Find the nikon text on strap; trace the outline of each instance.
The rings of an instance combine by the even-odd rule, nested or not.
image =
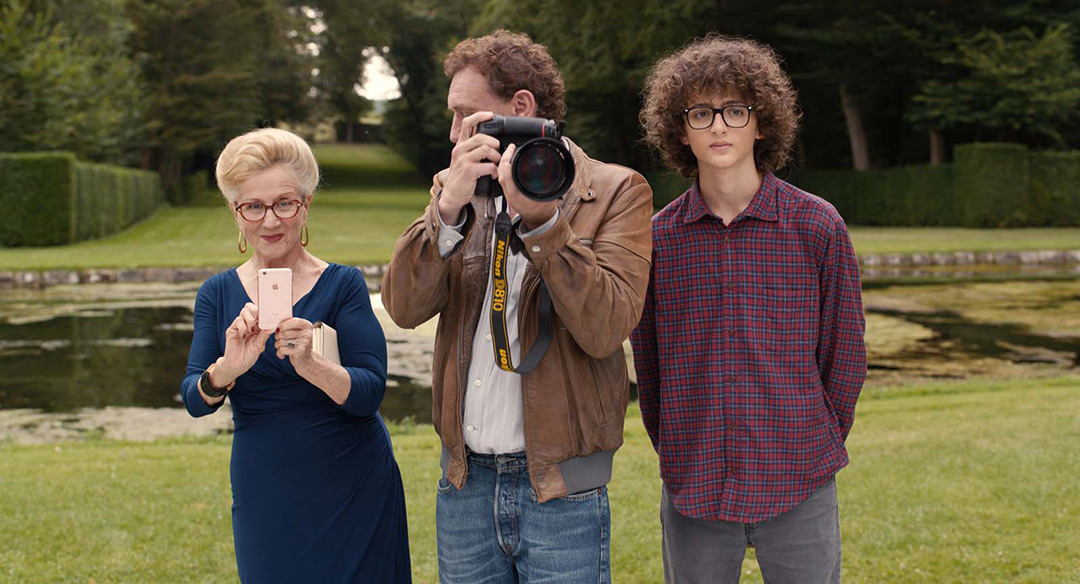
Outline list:
[[[503,198],[500,211],[495,222],[495,237],[491,271],[492,283],[491,312],[490,317],[495,360],[499,367],[506,371],[524,374],[533,370],[545,354],[551,342],[552,330],[552,308],[550,295],[542,277],[539,289],[538,333],[534,344],[519,366],[515,367],[512,362],[506,317],[506,304],[509,298],[509,283],[507,275],[507,259],[511,252],[511,239],[513,235],[513,227]]]

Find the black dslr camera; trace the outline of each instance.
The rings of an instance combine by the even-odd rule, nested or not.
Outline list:
[[[561,140],[564,123],[540,118],[522,117],[508,117],[495,115],[491,120],[478,124],[477,133],[490,135],[500,140],[499,152],[504,152],[510,144],[515,144],[517,148],[511,161],[512,179],[519,190],[529,198],[538,201],[548,201],[560,198],[569,188],[575,176],[575,167],[572,156]],[[501,186],[492,177],[482,177],[478,179],[475,195],[480,196],[501,196]]]

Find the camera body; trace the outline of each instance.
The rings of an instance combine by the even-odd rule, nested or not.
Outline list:
[[[519,190],[532,200],[549,201],[560,198],[568,190],[574,179],[575,167],[572,156],[561,140],[564,123],[541,118],[500,116],[496,114],[492,119],[477,125],[477,132],[495,137],[500,141],[499,151],[503,153],[510,144],[517,145],[511,164],[512,179]],[[476,196],[501,196],[501,186],[490,177],[482,177],[477,181]]]

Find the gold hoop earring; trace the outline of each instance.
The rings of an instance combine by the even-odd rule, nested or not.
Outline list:
[[[244,254],[247,250],[247,242],[242,231],[240,230],[238,240],[238,247],[239,253]]]
[[[303,247],[307,247],[309,239],[308,229],[306,223],[302,226],[301,239],[300,243]]]

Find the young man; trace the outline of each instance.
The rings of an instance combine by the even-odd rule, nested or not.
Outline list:
[[[647,287],[651,253],[650,235],[651,189],[637,172],[591,159],[569,140],[564,140],[576,166],[576,179],[560,201],[538,202],[525,197],[511,179],[512,146],[501,154],[497,138],[474,131],[478,124],[496,115],[561,119],[565,109],[561,75],[547,50],[523,35],[500,32],[461,42],[447,57],[443,68],[451,80],[447,103],[454,116],[449,138],[455,144],[449,168],[435,175],[430,207],[399,239],[383,283],[382,299],[391,318],[402,327],[413,327],[439,315],[433,370],[433,423],[441,439],[443,476],[438,485],[436,521],[440,578],[443,583],[552,582],[608,582],[610,578],[608,483],[614,451],[621,445],[629,388],[622,343],[639,319]],[[524,374],[505,369],[496,351],[509,351],[511,368],[519,366],[537,340],[544,287],[550,293],[550,346],[532,371]],[[496,177],[506,197],[474,197],[478,177]],[[493,235],[504,213],[513,219],[510,252]],[[499,275],[500,287],[493,285],[493,271]]]
[[[651,282],[642,319],[632,338],[643,422],[658,453],[664,486],[661,504],[665,582],[737,583],[746,547],[754,546],[765,582],[810,584],[840,581],[841,545],[834,474],[849,462],[844,445],[867,368],[858,264],[844,223],[832,205],[777,178],[772,172],[786,163],[798,123],[795,93],[773,50],[751,41],[711,35],[658,62],[647,80],[641,118],[648,139],[670,167],[695,180],[691,188],[654,217],[652,232],[654,252]]]

